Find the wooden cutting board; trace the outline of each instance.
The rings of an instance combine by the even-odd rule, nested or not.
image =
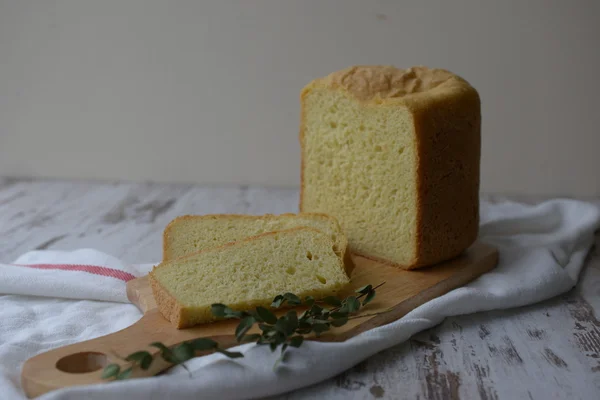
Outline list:
[[[146,276],[127,282],[128,297],[144,314],[141,319],[131,326],[115,333],[87,341],[52,350],[33,357],[24,364],[22,372],[22,384],[27,396],[34,397],[63,387],[98,383],[102,382],[101,375],[103,367],[110,363],[124,364],[114,354],[124,357],[134,351],[145,350],[156,356],[158,350],[146,346],[158,340],[168,346],[199,337],[209,337],[218,342],[223,349],[236,345],[234,333],[238,321],[230,320],[203,325],[178,331],[158,312]],[[420,305],[467,283],[495,267],[498,260],[498,251],[491,246],[478,242],[473,245],[461,256],[450,261],[419,270],[405,271],[360,257],[353,257],[356,265],[351,277],[352,290],[368,284],[376,285],[386,282],[377,292],[375,300],[364,308],[363,314],[384,313],[351,320],[345,325],[331,330],[317,339],[323,341],[342,341],[372,328],[386,324],[398,319]],[[156,357],[150,369],[144,371],[137,367],[131,377],[154,376],[170,366],[160,358]]]

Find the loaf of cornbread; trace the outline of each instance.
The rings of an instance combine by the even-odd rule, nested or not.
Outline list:
[[[283,230],[299,227],[312,227],[329,235],[335,244],[334,250],[340,257],[344,257],[346,271],[349,275],[353,268],[352,260],[349,252],[345,252],[347,245],[347,239],[338,222],[335,218],[321,214],[288,214],[277,215],[269,214],[259,216],[223,214],[219,215],[189,215],[177,217],[168,224],[163,233],[163,262],[209,248],[268,232]]]
[[[336,294],[350,282],[344,270],[343,262],[334,249],[336,245],[329,235],[313,228],[300,227],[287,230],[267,233],[167,261],[155,266],[149,275],[150,284],[160,312],[177,328],[186,328],[215,319],[211,313],[211,304],[222,303],[235,310],[246,310],[259,306],[269,307],[274,297],[290,291],[302,298],[309,295],[317,299]],[[337,250],[345,252],[345,248]]]
[[[376,260],[408,269],[434,264],[457,256],[473,243],[478,233],[479,211],[480,147],[480,99],[476,90],[462,78],[446,70],[421,67],[400,69],[390,66],[355,66],[331,74],[308,84],[301,93],[301,116],[300,139],[302,151],[300,210],[304,212],[326,213],[337,218],[346,234],[351,252]]]

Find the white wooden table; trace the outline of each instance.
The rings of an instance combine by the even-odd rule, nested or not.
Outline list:
[[[441,325],[417,335],[407,342],[378,354],[333,379],[277,398],[282,399],[369,399],[374,398],[397,399],[549,399],[553,398],[600,399],[600,323],[597,316],[600,306],[600,258],[597,250],[592,250],[580,284],[568,294],[535,305],[510,310],[481,313],[446,319]],[[247,213],[251,214],[297,212],[297,190],[244,187],[203,187],[188,185],[42,181],[0,178],[0,261],[9,262],[24,252],[34,249],[70,249],[92,247],[135,263],[154,262],[161,258],[161,234],[165,225],[176,216],[189,213]]]

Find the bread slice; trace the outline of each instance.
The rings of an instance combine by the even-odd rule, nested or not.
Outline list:
[[[213,303],[223,303],[236,310],[246,310],[258,306],[269,307],[274,297],[290,291],[301,297],[309,295],[317,299],[330,295],[334,295],[349,283],[342,261],[334,250],[335,244],[329,235],[312,228],[300,227],[287,230],[266,233],[214,248],[207,249],[194,254],[164,262],[153,268],[149,276],[151,287],[160,312],[178,328],[184,328],[215,320],[210,310]]]
[[[202,215],[189,215],[177,217],[168,224],[163,233],[163,261],[174,259],[209,248],[268,232],[283,230],[304,226],[314,228],[328,234],[335,243],[335,251],[341,258],[343,256],[347,274],[351,274],[353,265],[350,253],[341,250],[347,248],[347,239],[338,222],[335,218],[322,214],[293,214],[289,213],[278,215],[268,214],[260,216],[230,214]]]
[[[480,99],[476,90],[462,78],[446,70],[415,67],[404,70],[388,66],[355,66],[316,80],[307,85],[301,93],[301,117],[300,138],[302,153],[300,211],[324,213],[337,218],[348,238],[350,250],[354,253],[408,269],[434,264],[458,255],[473,243],[478,234],[480,169]]]

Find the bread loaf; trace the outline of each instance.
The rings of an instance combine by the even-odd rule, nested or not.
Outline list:
[[[342,260],[334,250],[335,244],[329,235],[313,228],[301,227],[288,230],[267,233],[164,262],[153,268],[149,276],[151,287],[160,312],[179,329],[214,320],[210,310],[213,303],[223,303],[235,310],[247,310],[257,306],[269,307],[274,297],[287,292],[291,292],[303,298],[310,295],[317,299],[337,293],[350,282],[344,270]],[[345,248],[337,250],[345,252]]]
[[[305,213],[307,214],[286,214],[276,215],[268,214],[260,216],[223,214],[219,215],[187,215],[176,218],[168,224],[163,233],[163,261],[174,259],[209,248],[268,232],[289,229],[302,226],[315,228],[329,235],[335,244],[335,250],[341,257],[345,257],[345,264],[348,275],[352,270],[353,266],[350,253],[342,254],[342,250],[347,248],[347,239],[336,219],[326,215]]]
[[[302,157],[300,208],[302,212],[325,213],[336,217],[347,235],[351,252],[408,269],[434,264],[455,257],[472,244],[478,233],[479,210],[480,134],[480,99],[476,90],[462,78],[446,70],[415,67],[404,70],[388,66],[355,66],[316,80],[307,85],[301,93],[301,118],[300,137]]]

